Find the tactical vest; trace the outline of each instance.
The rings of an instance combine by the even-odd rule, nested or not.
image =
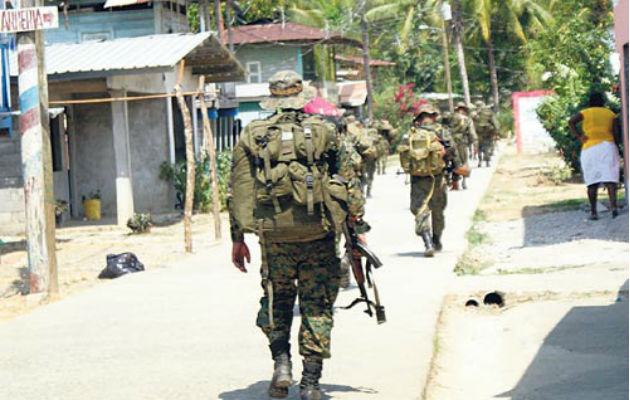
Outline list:
[[[496,128],[494,122],[494,114],[492,110],[488,108],[480,109],[477,119],[477,125],[476,127],[479,135],[485,136],[494,135]]]
[[[441,173],[445,167],[444,157],[444,149],[437,139],[436,133],[432,130],[425,127],[412,127],[407,136],[398,147],[401,166],[405,172],[415,176],[426,176],[437,175]]]
[[[336,148],[336,138],[321,118],[297,113],[282,113],[265,120],[251,122],[241,136],[239,144],[244,150],[249,160],[250,177],[243,173],[237,174],[232,181],[233,193],[250,193],[250,199],[233,197],[236,220],[245,231],[259,231],[261,221],[267,239],[280,241],[307,241],[324,236],[331,230],[338,230],[346,217],[347,190],[343,182],[329,176],[327,154],[330,149]],[[238,185],[250,185],[251,190],[239,190]],[[249,200],[251,207],[246,206]]]
[[[451,126],[453,134],[453,138],[456,142],[461,143],[468,143],[469,125],[470,121],[468,117],[462,114],[456,113],[453,117],[451,122]]]

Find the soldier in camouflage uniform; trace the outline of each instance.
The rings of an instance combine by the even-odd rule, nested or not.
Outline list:
[[[478,138],[478,158],[479,156],[478,166],[482,167],[482,161],[485,161],[487,167],[489,164],[494,152],[494,143],[498,135],[499,125],[496,117],[490,107],[479,101],[480,102],[476,102],[477,108],[474,121],[475,125],[474,125]]]
[[[376,122],[375,127],[378,131],[379,136],[378,147],[378,151],[379,153],[377,163],[377,172],[380,176],[386,174],[386,170],[387,162],[390,152],[390,145],[393,128],[390,123],[386,120],[381,120]]]
[[[352,135],[355,146],[362,158],[362,170],[360,178],[366,198],[371,198],[372,187],[375,173],[377,168],[378,148],[378,135],[377,130],[371,127],[369,121],[367,127],[361,123],[357,122],[348,125],[348,132]]]
[[[301,110],[314,96],[314,90],[304,83],[299,75],[291,71],[281,71],[270,78],[271,97],[261,102],[261,107],[277,112],[265,121],[250,123],[243,132],[233,155],[231,190],[229,205],[233,246],[232,262],[240,270],[246,273],[245,260],[250,263],[250,252],[244,240],[244,232],[257,232],[261,243],[263,295],[256,323],[268,338],[275,369],[267,393],[273,398],[285,398],[292,383],[290,344],[290,335],[295,301],[298,296],[301,318],[299,337],[299,352],[303,358],[303,372],[300,387],[300,400],[322,400],[322,394],[319,385],[322,370],[323,360],[330,357],[330,336],[333,323],[333,306],[338,292],[339,278],[339,260],[336,253],[335,232],[326,226],[324,208],[330,212],[329,203],[323,201],[313,204],[312,195],[309,201],[309,211],[294,200],[296,194],[282,197],[279,205],[273,188],[267,190],[276,201],[274,205],[258,206],[265,189],[258,182],[262,170],[270,186],[269,157],[269,148],[265,143],[279,143],[277,133],[266,126],[286,126],[279,123],[299,124],[304,120],[303,133],[282,132],[282,155],[298,150],[297,135],[305,141],[307,154],[318,154],[316,164],[308,161],[312,168],[318,168],[320,176],[334,177],[337,173],[350,174],[351,167],[342,164],[343,148],[320,117],[303,114]],[[369,226],[363,222],[363,198],[360,190],[351,183],[348,187],[347,217],[363,242]],[[321,153],[312,153],[311,133],[316,127],[325,131],[317,130],[313,134],[313,143],[321,137],[326,137],[325,147]],[[284,228],[275,228],[277,221],[306,221]],[[256,132],[256,123],[263,128]],[[265,167],[261,168],[263,154]],[[264,225],[271,218],[270,225]]]
[[[447,205],[447,188],[444,167],[443,163],[441,168],[428,174],[418,176],[411,173],[411,194],[410,209],[415,218],[415,233],[422,238],[425,246],[425,257],[433,257],[435,252],[442,250],[441,236],[445,226],[444,211]],[[410,142],[410,135],[415,135],[417,131],[422,133],[423,137],[428,137],[439,143],[440,153],[443,157],[453,156],[455,149],[451,147],[447,149],[444,145],[449,146],[450,135],[437,122],[438,111],[433,105],[426,103],[419,108],[412,130],[403,136],[401,144]],[[402,145],[399,149],[401,152]]]
[[[464,102],[458,102],[456,106],[456,112],[451,121],[451,126],[454,142],[457,149],[458,157],[458,164],[469,169],[468,161],[469,159],[468,153],[470,144],[475,144],[476,146],[477,138],[472,120],[468,115],[468,108]],[[462,188],[465,189],[467,188],[466,182],[467,176],[462,176]],[[456,185],[454,188],[457,189]]]

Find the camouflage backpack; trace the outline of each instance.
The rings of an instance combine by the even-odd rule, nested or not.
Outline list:
[[[482,108],[478,113],[477,120],[478,134],[486,136],[494,134],[496,129],[494,118],[494,112],[489,108]]]
[[[353,132],[356,138],[356,145],[357,149],[361,155],[364,160],[369,161],[376,159],[378,155],[378,150],[377,146],[378,140],[378,134],[376,129],[370,128],[363,128],[357,127],[357,129]]]
[[[321,118],[297,112],[278,113],[266,120],[252,121],[242,133],[239,144],[243,151],[235,151],[232,181],[232,200],[231,209],[238,224],[247,232],[259,232],[262,228],[269,237],[278,240],[304,240],[324,235],[331,229],[338,229],[346,217],[347,190],[343,182],[329,176],[327,157],[329,151],[337,146],[337,138]]]
[[[458,142],[464,141],[467,138],[470,120],[468,116],[457,113],[455,113],[451,121],[451,127],[453,135],[454,140]]]
[[[402,140],[398,148],[401,166],[405,172],[415,176],[425,176],[436,175],[442,172],[445,167],[444,157],[443,156],[444,148],[437,139],[436,133],[432,130],[425,126],[421,127],[412,127],[408,134]]]

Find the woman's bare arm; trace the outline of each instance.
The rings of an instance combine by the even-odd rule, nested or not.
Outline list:
[[[577,128],[577,124],[583,121],[583,117],[581,113],[577,113],[570,118],[568,124],[569,128],[574,135],[583,143],[586,141],[586,137],[579,132]]]

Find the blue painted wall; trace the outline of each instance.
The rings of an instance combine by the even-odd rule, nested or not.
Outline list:
[[[235,49],[235,54],[237,58],[242,64],[245,69],[248,62],[258,61],[261,63],[262,75],[262,82],[266,82],[273,74],[281,70],[293,70],[302,75],[303,70],[302,47],[295,45],[287,45],[283,46],[275,44],[266,43],[264,44],[256,44],[239,46],[237,45]]]
[[[134,37],[154,34],[155,29],[154,18],[154,11],[151,9],[140,10],[100,12],[88,12],[70,13],[68,20],[69,21],[68,28],[65,27],[64,18],[62,14],[60,14],[59,28],[45,31],[45,39],[47,43],[79,43],[83,33],[109,32],[111,39],[126,37]]]

